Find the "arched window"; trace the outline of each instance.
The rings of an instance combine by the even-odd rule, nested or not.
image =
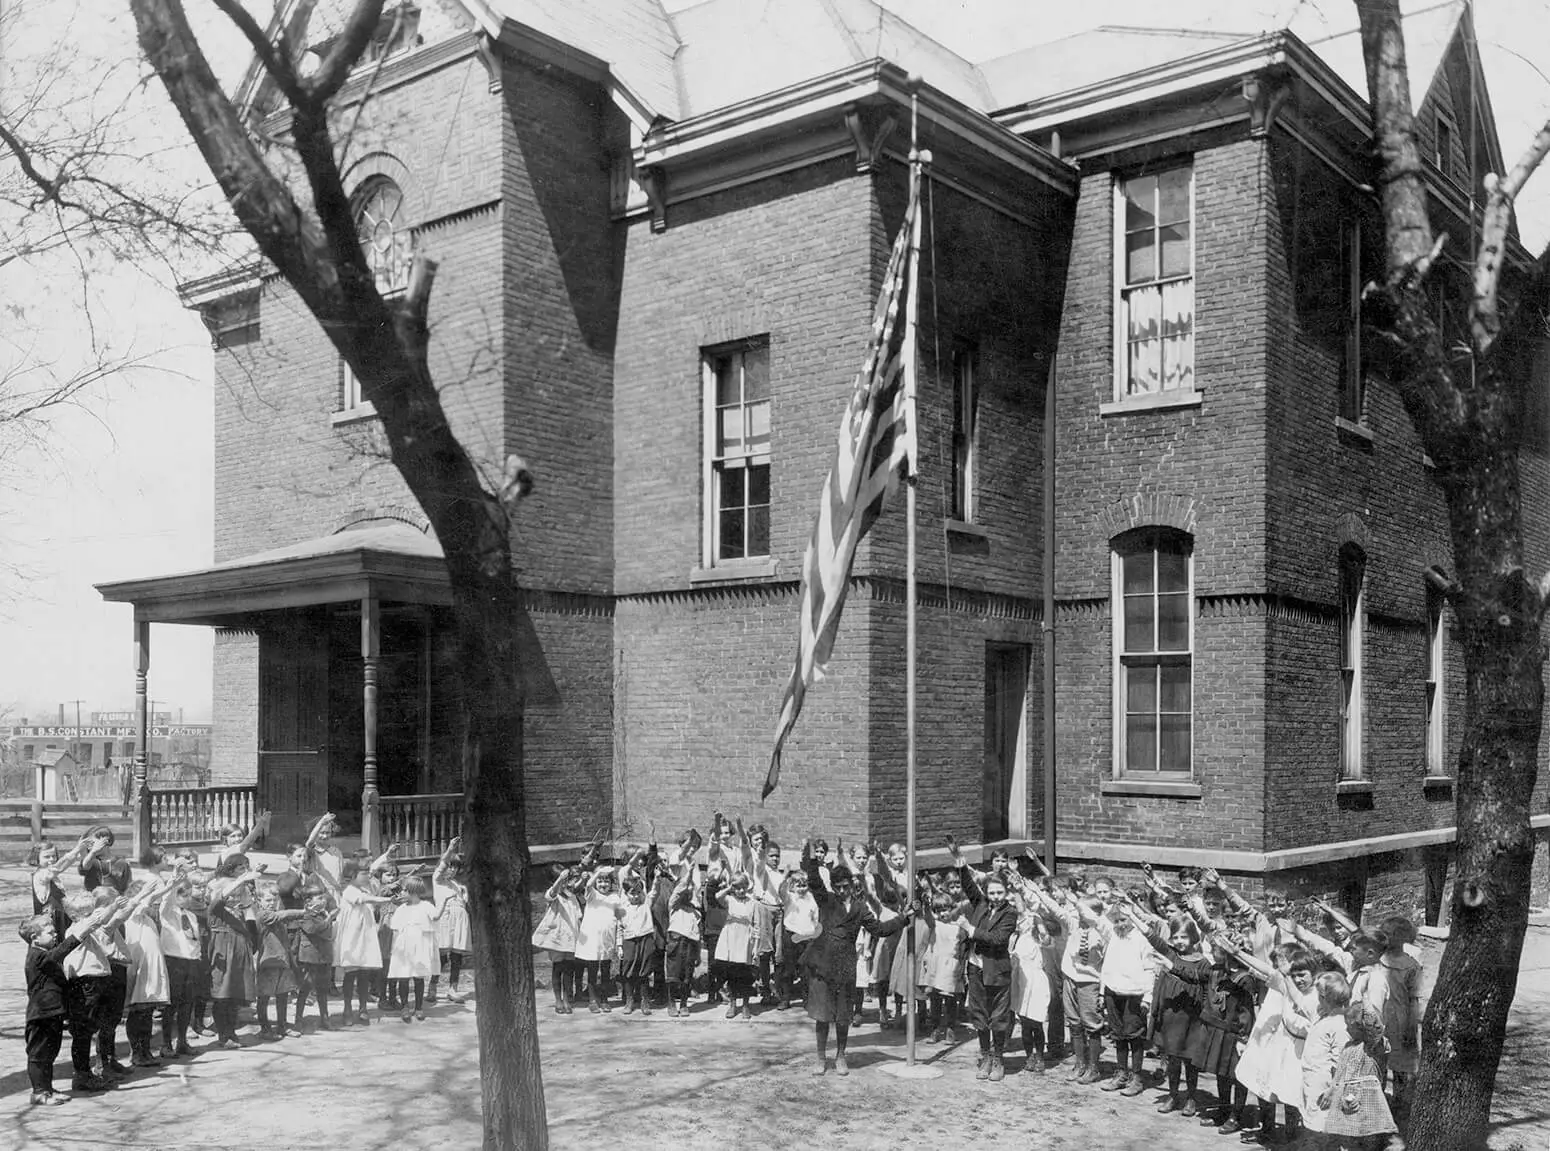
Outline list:
[[[412,235],[403,216],[403,196],[397,185],[384,176],[366,182],[356,194],[356,219],[358,236],[368,265],[372,270],[377,290],[386,297],[401,292],[407,287],[412,254]]]
[[[1347,781],[1364,780],[1364,688],[1365,576],[1366,556],[1355,544],[1347,544],[1341,549],[1339,557],[1339,657],[1341,744],[1341,779]]]
[[[1187,534],[1170,528],[1145,528],[1126,533],[1115,542],[1113,565],[1116,760],[1119,777],[1188,779],[1192,773],[1192,639],[1193,633],[1192,540]]]

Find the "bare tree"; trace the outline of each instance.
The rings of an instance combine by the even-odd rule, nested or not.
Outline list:
[[[1489,176],[1469,308],[1468,356],[1451,356],[1424,288],[1444,237],[1433,235],[1416,138],[1398,0],[1356,0],[1373,117],[1386,248],[1385,277],[1364,294],[1364,320],[1387,335],[1395,351],[1394,383],[1432,461],[1446,500],[1456,573],[1452,595],[1467,679],[1465,728],[1457,771],[1457,876],[1451,896],[1451,932],[1424,1022],[1424,1047],[1407,1142],[1411,1150],[1482,1148],[1526,929],[1533,850],[1529,808],[1536,780],[1544,701],[1542,622],[1550,589],[1550,576],[1533,580],[1525,570],[1520,451],[1535,357],[1543,349],[1547,260],[1542,256],[1511,304],[1501,293],[1514,197],[1550,150],[1550,125],[1545,126],[1509,174]]]
[[[396,465],[433,527],[445,553],[459,654],[470,889],[482,988],[477,1001],[486,1148],[544,1148],[548,1141],[538,1050],[525,878],[529,861],[524,829],[523,745],[524,669],[540,658],[511,564],[504,498],[527,487],[526,470],[513,464],[500,491],[489,491],[450,426],[427,362],[427,309],[437,267],[417,256],[403,298],[390,304],[381,297],[359,245],[356,224],[338,163],[340,146],[331,126],[329,105],[361,58],[382,18],[382,0],[359,0],[314,71],[304,77],[297,68],[298,48],[283,29],[272,40],[237,0],[213,0],[240,30],[290,109],[291,137],[305,189],[305,200],[270,166],[217,81],[178,0],[130,0],[144,56],[158,75],[241,224],[326,332],[374,404]]]

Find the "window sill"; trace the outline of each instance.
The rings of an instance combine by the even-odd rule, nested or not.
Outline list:
[[[332,413],[331,418],[331,423],[335,428],[378,418],[374,406],[369,402],[364,402],[359,406],[349,409]]]
[[[1343,437],[1348,437],[1369,446],[1374,442],[1374,433],[1371,428],[1364,424],[1353,422],[1342,417],[1336,417],[1335,423],[1338,433]]]
[[[1201,406],[1204,394],[1192,389],[1177,389],[1133,396],[1100,404],[1099,413],[1102,417],[1122,415],[1136,412],[1174,409]]]
[[[945,529],[949,534],[971,536],[983,539],[988,539],[988,530],[982,525],[970,522],[953,519],[946,519],[945,524]]]
[[[1428,775],[1422,781],[1423,789],[1428,792],[1437,791],[1453,791],[1455,781],[1453,777],[1444,775]]]
[[[1108,779],[1101,782],[1100,791],[1104,795],[1165,797],[1187,799],[1199,799],[1203,795],[1201,786],[1194,782],[1133,779]]]
[[[690,585],[705,584],[719,584],[749,582],[770,579],[778,574],[779,562],[772,557],[758,557],[749,559],[727,561],[711,567],[696,567],[689,572]]]
[[[1374,784],[1369,780],[1359,779],[1355,780],[1342,780],[1337,783],[1337,795],[1371,795],[1374,790]]]

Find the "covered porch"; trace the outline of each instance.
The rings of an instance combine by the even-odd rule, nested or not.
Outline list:
[[[440,547],[433,536],[404,522],[375,522],[196,571],[97,585],[104,600],[128,603],[134,608],[135,706],[140,733],[135,762],[136,854],[155,844],[209,842],[222,821],[248,822],[259,809],[273,812],[269,847],[304,838],[306,821],[327,809],[337,813],[342,834],[377,852],[388,842],[404,843],[407,856],[435,856],[461,828],[462,782],[449,607],[452,598]],[[150,791],[146,786],[146,710],[150,679],[152,623],[203,626],[253,633],[258,638],[256,736],[250,785],[240,779],[223,780],[220,787]]]

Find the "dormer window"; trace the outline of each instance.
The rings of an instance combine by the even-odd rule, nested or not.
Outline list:
[[[357,67],[413,49],[422,42],[419,34],[420,8],[416,3],[386,4],[379,18],[377,26],[357,62]],[[301,70],[303,74],[308,74],[323,60],[338,38],[336,33],[314,40],[308,46]]]
[[[1440,110],[1436,116],[1434,142],[1435,140],[1434,164],[1442,175],[1451,179],[1457,178],[1453,162],[1454,132],[1454,125]]]

